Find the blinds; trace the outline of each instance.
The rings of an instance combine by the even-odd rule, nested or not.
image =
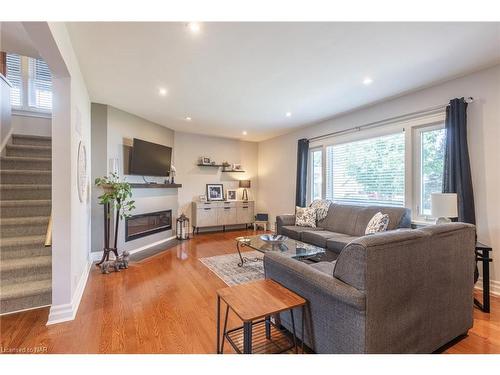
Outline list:
[[[22,71],[21,56],[14,54],[7,54],[6,61],[7,59],[7,78],[12,85],[10,97],[11,102],[11,106],[15,106],[18,107],[22,106]]]
[[[41,109],[50,110],[52,107],[52,82],[50,70],[44,61],[40,59],[29,58],[29,83],[30,101],[29,106]]]
[[[326,199],[344,203],[398,206],[404,206],[404,199],[405,183],[404,179],[405,169],[405,149],[404,132],[389,135],[330,146],[326,147]]]

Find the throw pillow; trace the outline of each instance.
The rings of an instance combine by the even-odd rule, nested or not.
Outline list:
[[[389,223],[389,215],[378,212],[372,217],[367,226],[365,232],[366,235],[386,231]]]
[[[316,210],[315,208],[307,207],[298,207],[297,205],[296,210],[296,215],[295,225],[297,226],[312,227],[316,227]]]

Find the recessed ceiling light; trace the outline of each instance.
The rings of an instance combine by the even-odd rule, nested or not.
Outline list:
[[[168,92],[166,88],[160,88],[159,91],[159,95],[162,96],[166,96]]]
[[[291,112],[286,112],[285,116],[286,114],[286,117],[291,117],[292,113],[291,115]]]
[[[242,133],[243,135],[247,135],[247,131],[243,131]]]
[[[196,22],[191,22],[187,24],[191,32],[196,34],[197,33],[201,30],[201,26],[200,23]]]
[[[373,79],[369,78],[371,77],[367,77],[363,80],[363,84],[365,85],[369,85],[373,83]]]
[[[188,117],[185,118],[186,121],[191,121],[192,119],[192,118],[188,116]]]

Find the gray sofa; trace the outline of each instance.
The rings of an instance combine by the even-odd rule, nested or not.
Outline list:
[[[431,353],[455,338],[466,333],[473,323],[473,295],[475,227],[464,222],[430,226],[416,230],[401,230],[384,232],[357,238],[344,247],[336,261],[307,264],[274,252],[267,252],[264,257],[265,276],[274,280],[304,297],[308,302],[305,320],[305,343],[317,353]],[[294,315],[297,331],[301,337],[301,312],[297,310]],[[290,313],[281,313],[281,323],[290,330]]]
[[[411,210],[406,208],[378,206],[362,206],[339,204],[332,203],[329,208],[328,213],[325,219],[318,222],[316,228],[308,227],[295,226],[295,215],[286,215],[278,216],[276,220],[276,230],[277,234],[282,234],[294,239],[322,247],[337,254],[341,252],[345,245],[357,238],[364,235],[366,227],[371,218],[378,212],[381,212],[389,215],[389,225],[387,230],[392,230],[402,228],[410,228],[411,224]]]

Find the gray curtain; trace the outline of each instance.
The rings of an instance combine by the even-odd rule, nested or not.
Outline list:
[[[443,182],[443,193],[457,193],[458,199],[458,221],[475,224],[475,211],[472,182],[467,139],[467,104],[463,97],[452,99],[446,109],[446,118],[445,122],[446,132],[446,139],[444,169]]]
[[[309,151],[309,139],[301,139],[298,141],[297,156],[297,168],[296,191],[296,206],[305,207],[306,205],[307,176],[308,157]]]

